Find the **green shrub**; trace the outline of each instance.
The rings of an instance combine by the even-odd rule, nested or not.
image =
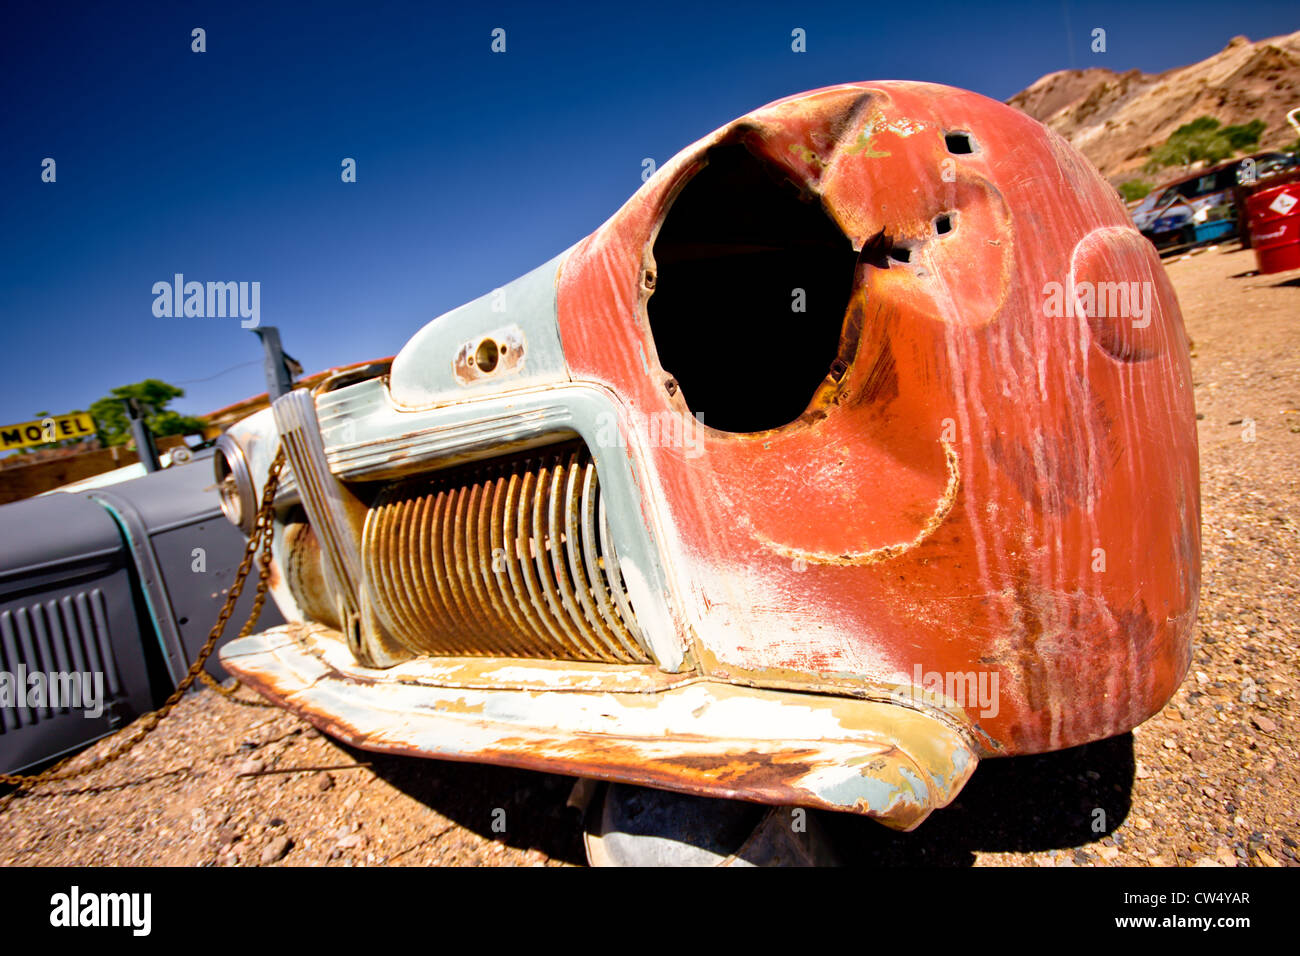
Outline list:
[[[1125,202],[1132,202],[1143,198],[1148,195],[1152,187],[1150,182],[1140,179],[1135,179],[1120,184],[1117,189]]]

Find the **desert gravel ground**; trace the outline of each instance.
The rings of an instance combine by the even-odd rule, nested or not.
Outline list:
[[[957,802],[908,835],[840,814],[820,815],[845,863],[1080,866],[1300,866],[1300,772],[1296,754],[1300,555],[1300,272],[1255,277],[1253,254],[1233,244],[1167,263],[1191,337],[1201,446],[1204,574],[1193,670],[1167,708],[1131,734],[1061,753],[983,763]],[[0,798],[0,865],[582,865],[580,813],[566,805],[573,779],[508,769],[369,754],[340,745],[293,716],[265,706],[240,706],[206,690],[189,697],[150,739],[122,761],[80,779]]]

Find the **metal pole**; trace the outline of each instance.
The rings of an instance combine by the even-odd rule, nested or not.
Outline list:
[[[152,434],[144,420],[144,411],[138,400],[133,397],[124,400],[131,431],[139,458],[147,473],[159,471],[161,467],[156,446]]]
[[[293,369],[298,367],[297,362],[285,354],[282,348],[278,328],[274,326],[261,326],[252,330],[261,340],[265,351],[264,368],[269,398],[271,402],[293,389]]]

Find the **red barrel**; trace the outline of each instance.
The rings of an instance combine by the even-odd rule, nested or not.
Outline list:
[[[1269,274],[1300,268],[1300,183],[1289,183],[1259,191],[1246,199],[1246,208],[1251,244],[1255,251],[1259,274]]]

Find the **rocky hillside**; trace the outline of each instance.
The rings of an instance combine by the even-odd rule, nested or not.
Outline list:
[[[1211,115],[1226,125],[1243,124],[1257,118],[1267,123],[1259,148],[1274,148],[1296,142],[1296,134],[1286,121],[1286,111],[1300,106],[1300,36],[1299,32],[1251,43],[1246,37],[1236,37],[1219,53],[1198,63],[1157,74],[1146,74],[1134,69],[1121,74],[1102,67],[1054,72],[1045,76],[1007,101],[1071,140],[1113,183],[1132,178],[1139,172],[1151,150],[1163,143],[1176,128],[1202,115]]]

